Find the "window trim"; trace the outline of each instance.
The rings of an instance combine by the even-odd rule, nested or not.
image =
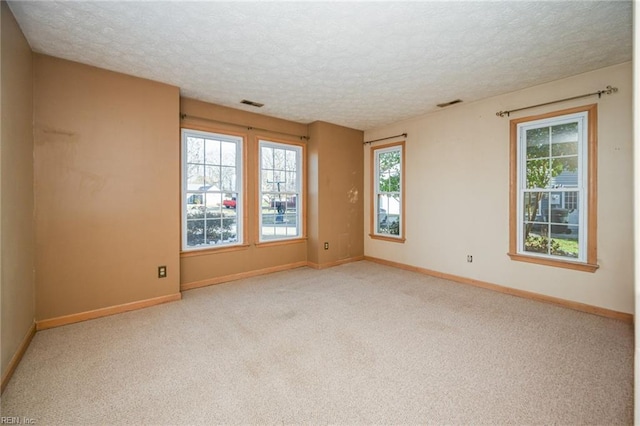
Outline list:
[[[509,250],[508,255],[512,260],[589,272],[594,272],[598,269],[597,258],[597,111],[597,103],[584,106],[576,107],[553,112],[510,120],[510,176],[509,185],[510,189],[509,234]],[[518,150],[518,124],[553,118],[560,116],[586,112],[587,116],[587,175],[587,222],[581,226],[586,226],[587,243],[586,248],[586,262],[523,254],[518,252],[518,231],[520,223],[518,215],[518,199],[520,191],[518,185],[518,167],[519,163]]]
[[[369,238],[378,240],[399,243],[403,243],[406,241],[405,234],[406,229],[405,212],[405,196],[406,192],[405,183],[405,172],[406,164],[405,160],[406,144],[404,140],[403,141],[390,143],[377,146],[371,146],[370,151],[370,227]],[[400,147],[401,155],[401,174],[400,197],[400,234],[396,237],[387,235],[377,234],[375,225],[377,217],[376,210],[376,172],[377,168],[376,161],[376,151],[391,148],[396,146]]]
[[[180,212],[181,221],[180,225],[181,233],[181,238],[180,253],[181,257],[189,256],[202,255],[209,253],[242,250],[248,248],[246,236],[247,234],[247,205],[246,201],[247,193],[247,136],[243,133],[239,133],[227,130],[212,128],[208,126],[190,125],[187,127],[181,127],[180,132],[180,163],[181,189]],[[185,134],[187,133],[198,135],[219,137],[225,139],[237,139],[237,145],[240,149],[240,153],[236,168],[240,166],[240,171],[236,177],[241,180],[237,186],[238,197],[240,200],[240,212],[236,206],[237,225],[239,229],[236,242],[214,246],[186,247],[186,206],[185,202],[187,190],[186,175]]]
[[[291,244],[297,244],[307,240],[307,219],[306,210],[307,190],[306,144],[277,138],[268,137],[261,135],[256,135],[256,158],[255,162],[256,176],[256,220],[255,246],[260,248]],[[296,236],[263,240],[262,237],[262,189],[261,185],[262,173],[262,163],[261,150],[262,142],[267,144],[284,145],[292,146],[300,150],[300,162],[301,172],[299,173],[300,181],[300,196],[301,200],[298,203],[298,210],[300,225],[300,234]]]

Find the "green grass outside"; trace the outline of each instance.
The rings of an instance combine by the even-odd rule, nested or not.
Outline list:
[[[552,240],[559,244],[560,250],[573,255],[577,257],[579,252],[579,246],[577,240],[567,239],[561,239],[555,238]]]

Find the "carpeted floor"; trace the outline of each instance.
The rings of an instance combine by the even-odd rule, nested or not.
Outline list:
[[[182,301],[63,327],[38,332],[2,397],[2,415],[32,418],[40,425],[61,424],[382,424],[631,424],[633,420],[633,330],[629,324],[363,261],[320,271],[304,268],[185,292]]]

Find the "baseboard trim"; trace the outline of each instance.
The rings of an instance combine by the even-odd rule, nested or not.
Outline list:
[[[228,275],[212,278],[204,280],[181,284],[181,291],[186,291],[194,289],[238,280],[273,273],[297,268],[307,266],[308,262],[306,261],[302,261],[293,263],[255,270],[251,271]]]
[[[633,324],[634,320],[633,314],[626,313],[586,304],[527,291],[507,287],[487,282],[432,270],[369,256],[364,256],[364,260],[389,266],[420,273],[427,275],[477,287],[483,288],[515,296],[547,303],[583,312],[618,320]]]
[[[355,262],[364,260],[364,256],[356,256],[358,257],[353,257],[332,262],[329,262],[320,264],[308,261],[306,265],[314,269],[319,269],[317,270],[338,266],[343,264]]]
[[[17,350],[11,359],[8,365],[6,370],[2,376],[0,388],[0,394],[3,393],[17,367],[22,359],[32,340],[35,335],[36,331],[36,324],[37,323],[33,322],[23,339]]]
[[[84,321],[112,315],[145,308],[161,304],[179,300],[183,297],[180,292],[175,294],[167,295],[119,305],[112,306],[84,312],[57,317],[40,321],[36,321],[36,328],[38,331],[61,326]]]

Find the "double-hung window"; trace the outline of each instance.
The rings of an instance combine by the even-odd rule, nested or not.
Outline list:
[[[372,164],[371,169],[373,178],[372,183],[372,214],[371,237],[399,242],[404,242],[404,142],[402,142],[372,148],[371,152]]]
[[[589,271],[596,270],[596,140],[596,106],[592,105],[539,116],[511,120],[511,186],[510,255],[512,259]]]
[[[303,159],[304,153],[302,145],[275,142],[266,140],[259,140],[259,149],[260,190],[259,197],[260,208],[259,217],[259,241],[264,242],[300,238],[304,236],[303,223]]]
[[[243,137],[183,129],[182,134],[182,247],[184,251],[241,244],[243,240],[242,225],[243,209],[242,178],[243,174],[242,163]]]

